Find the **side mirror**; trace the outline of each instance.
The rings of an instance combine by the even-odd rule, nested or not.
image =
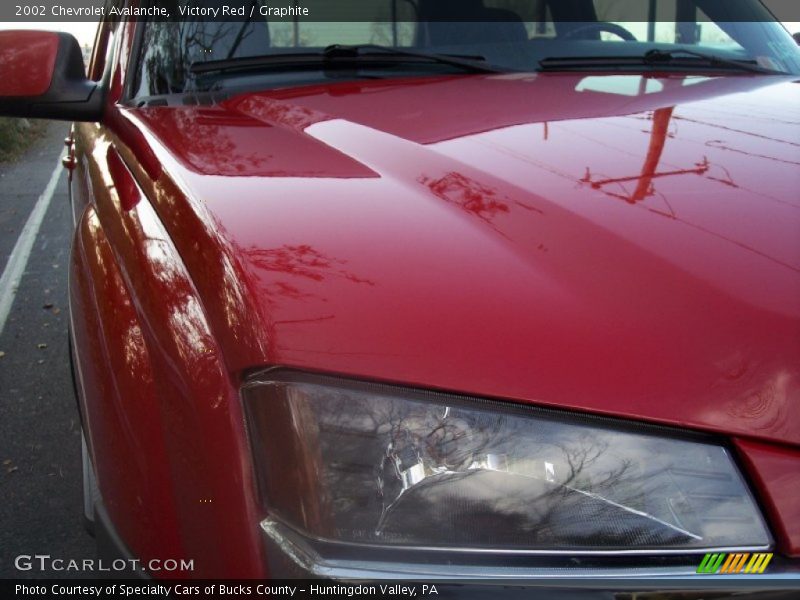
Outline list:
[[[793,37],[798,44],[799,46],[800,44],[800,32],[797,32],[793,34]]]
[[[80,45],[71,34],[41,31],[0,30],[0,115],[5,116],[85,121],[99,121],[102,115],[103,103],[102,85],[87,79]]]

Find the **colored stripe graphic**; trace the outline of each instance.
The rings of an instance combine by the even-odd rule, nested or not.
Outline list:
[[[697,573],[716,573],[725,558],[726,554],[723,553],[719,554],[706,554],[701,563],[697,569]]]
[[[738,574],[743,572],[745,574],[757,574],[764,573],[767,566],[773,557],[773,553],[733,553],[729,554],[725,553],[710,553],[705,555],[697,569],[696,573],[707,574]]]
[[[763,553],[758,555],[760,557],[759,564],[755,566],[752,572],[755,573],[763,573],[774,555],[771,553]]]
[[[749,553],[733,553],[728,555],[727,559],[720,570],[720,573],[738,573],[742,568],[749,557]]]

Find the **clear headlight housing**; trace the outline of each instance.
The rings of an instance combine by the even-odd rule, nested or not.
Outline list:
[[[695,552],[708,549],[769,547],[772,540],[756,505],[727,450],[705,438],[679,434],[671,430],[576,414],[380,385],[354,383],[333,378],[266,371],[249,381],[242,389],[263,500],[270,516],[313,539],[386,546],[558,552],[641,550]]]

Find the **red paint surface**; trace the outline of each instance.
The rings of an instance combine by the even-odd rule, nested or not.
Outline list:
[[[71,303],[85,418],[103,502],[122,538],[140,560],[189,559],[195,561],[195,571],[159,574],[173,576],[244,577],[262,574],[252,476],[246,451],[237,391],[221,364],[219,349],[209,331],[201,301],[172,242],[120,156],[106,137],[91,125],[81,125],[75,135],[94,149],[78,176],[85,177],[94,202],[82,214],[72,258]]]
[[[800,389],[800,212],[796,109],[800,88],[788,82],[753,91],[768,80],[747,77],[719,78],[687,85],[683,78],[662,79],[665,91],[636,98],[578,90],[580,75],[539,75],[534,78],[454,78],[436,81],[335,86],[243,96],[213,108],[152,108],[129,113],[160,140],[153,148],[167,171],[181,181],[188,196],[155,202],[202,294],[231,372],[262,364],[280,364],[623,416],[789,443],[800,443],[800,422],[790,403]],[[221,280],[219,262],[229,261],[237,275]],[[677,105],[662,124],[654,110]],[[653,155],[654,135],[664,135],[658,156]],[[231,311],[231,296],[248,299]]]
[[[762,444],[800,445],[800,424],[794,404],[800,392],[800,155],[800,85],[759,77],[653,78],[648,85],[656,91],[638,96],[590,90],[620,86],[619,78],[584,81],[580,75],[539,74],[339,84],[243,95],[212,107],[112,108],[103,126],[83,125],[76,132],[75,205],[87,207],[80,236],[86,251],[73,253],[72,301],[82,369],[97,364],[85,386],[89,429],[93,436],[93,453],[112,517],[136,553],[147,558],[163,553],[162,539],[140,523],[157,521],[171,551],[197,559],[196,576],[264,576],[251,470],[237,390],[245,369],[280,365],[612,415],[731,435]],[[751,476],[775,504],[770,516],[773,529],[795,516],[786,492],[754,458]],[[114,468],[137,461],[138,479],[115,476]],[[111,346],[106,357],[92,355],[105,338]],[[797,548],[793,532],[787,530],[785,548]]]
[[[0,97],[32,97],[44,94],[50,86],[59,45],[59,35],[53,32],[12,30],[10,31],[0,31]]]

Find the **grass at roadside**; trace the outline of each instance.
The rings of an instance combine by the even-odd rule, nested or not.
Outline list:
[[[20,155],[42,134],[47,124],[43,121],[0,117],[0,162],[3,162],[15,159]]]

